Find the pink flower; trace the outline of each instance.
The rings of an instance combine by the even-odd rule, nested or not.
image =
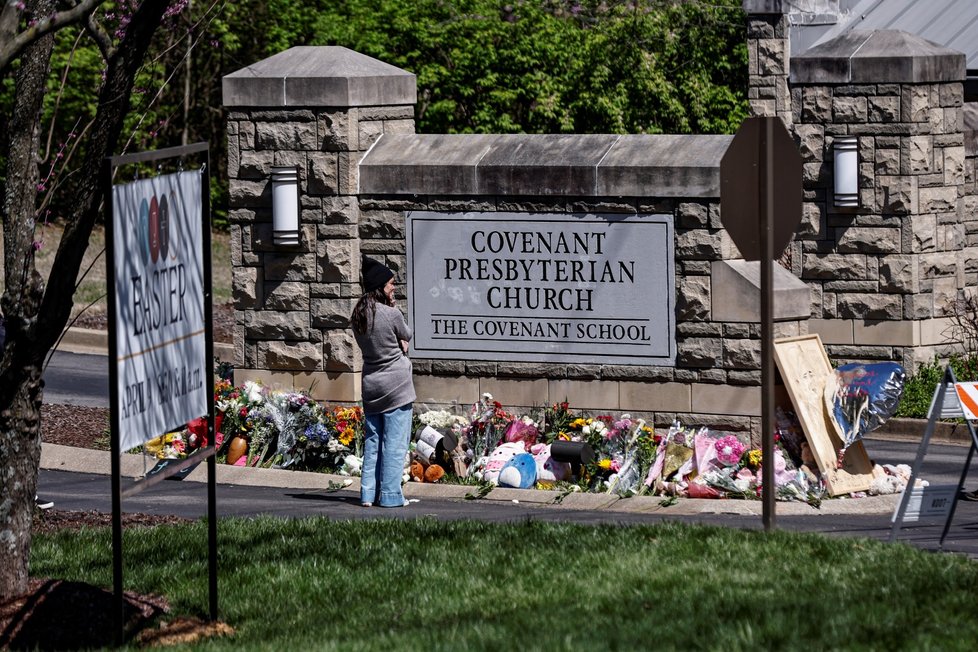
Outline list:
[[[717,454],[716,459],[722,464],[726,466],[734,466],[738,463],[747,447],[742,443],[733,435],[728,435],[717,440],[714,444]]]

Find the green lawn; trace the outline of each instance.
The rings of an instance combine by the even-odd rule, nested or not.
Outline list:
[[[631,649],[684,650],[789,649],[972,650],[978,637],[978,564],[957,556],[925,553],[904,545],[778,532],[772,534],[676,524],[634,527],[596,527],[532,522],[506,525],[475,522],[438,522],[434,520],[333,522],[325,519],[286,520],[265,518],[256,520],[224,519],[219,523],[221,618],[237,630],[234,638],[210,640],[207,649],[478,650],[530,649],[549,650]],[[207,603],[206,529],[203,523],[125,530],[127,588],[166,595],[178,616],[204,613]],[[31,572],[33,576],[71,579],[111,587],[111,540],[108,528],[35,537]]]

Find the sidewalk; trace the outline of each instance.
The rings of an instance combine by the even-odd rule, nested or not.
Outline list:
[[[761,516],[763,511],[762,502],[757,500],[679,498],[670,505],[663,496],[641,496],[622,498],[613,495],[574,492],[568,493],[549,490],[496,488],[479,500],[495,503],[509,503],[572,510],[597,510],[611,512],[684,516],[703,515],[724,515]],[[355,502],[359,497],[359,479],[355,477],[299,471],[240,467],[218,464],[216,468],[216,482],[221,485],[306,490],[324,490],[339,486],[334,492]],[[776,503],[776,515],[782,516],[890,515],[897,507],[898,495],[854,499],[844,498],[824,500],[819,510],[798,501]],[[41,469],[107,475],[111,472],[110,452],[48,444],[42,447]],[[466,496],[475,494],[478,488],[470,485],[436,484],[409,482],[403,487],[406,498],[466,501]],[[155,464],[155,460],[140,455],[124,454],[121,460],[121,474],[123,478],[138,479]],[[206,464],[201,464],[182,481],[204,483],[207,479]]]

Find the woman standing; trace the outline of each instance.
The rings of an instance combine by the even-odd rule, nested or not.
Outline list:
[[[409,443],[415,393],[412,376],[413,367],[406,353],[412,334],[394,300],[394,272],[377,261],[362,255],[361,269],[364,293],[353,310],[351,321],[356,341],[362,353],[361,393],[365,418],[365,436],[361,483],[361,502],[366,508],[376,503],[383,507],[399,507],[407,505],[400,487]]]

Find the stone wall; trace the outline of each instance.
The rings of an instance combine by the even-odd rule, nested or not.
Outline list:
[[[760,350],[756,277],[740,257],[719,220],[719,163],[730,136],[472,136],[402,135],[383,137],[361,162],[361,251],[382,257],[398,268],[404,265],[404,215],[405,211],[477,212],[669,214],[674,224],[677,353],[674,366],[640,366],[601,364],[567,364],[415,359],[415,383],[422,403],[470,403],[486,390],[507,406],[534,407],[567,399],[576,407],[598,411],[626,411],[647,417],[658,426],[668,426],[674,419],[730,430],[759,430]],[[776,279],[781,300],[776,316],[778,336],[807,334],[808,289],[783,270]]]
[[[470,404],[486,391],[511,408],[530,408],[567,399],[576,407],[597,412],[631,412],[664,427],[677,418],[686,423],[757,434],[760,426],[760,381],[757,270],[741,260],[719,219],[719,164],[731,136],[497,135],[415,135],[413,126],[414,76],[340,48],[304,48],[298,57],[292,49],[225,78],[228,125],[237,380],[256,379],[274,385],[308,390],[316,399],[340,402],[358,401],[361,361],[347,322],[359,293],[359,254],[380,259],[405,278],[405,211],[671,214],[675,240],[675,307],[677,346],[676,363],[662,366],[516,363],[482,360],[414,360],[419,400],[430,405]],[[270,167],[282,165],[299,168],[300,245],[285,248],[273,242],[270,188]],[[807,334],[809,289],[782,269],[776,277],[778,336]],[[394,88],[384,97],[375,78],[385,74]]]
[[[576,407],[598,411],[629,412],[647,417],[658,426],[667,426],[674,420],[738,431],[758,430],[760,369],[758,325],[746,322],[724,323],[712,320],[711,263],[723,260],[728,243],[718,221],[718,202],[695,199],[616,198],[484,197],[417,196],[411,198],[364,195],[360,197],[362,251],[387,261],[394,268],[404,267],[404,212],[411,210],[454,212],[611,213],[667,213],[674,216],[676,226],[677,356],[675,366],[639,366],[591,364],[564,364],[447,360],[414,360],[415,382],[420,402],[432,405],[471,403],[484,392],[490,392],[506,406],[532,407],[567,400]],[[779,335],[797,335],[806,332],[803,320],[777,322]]]

